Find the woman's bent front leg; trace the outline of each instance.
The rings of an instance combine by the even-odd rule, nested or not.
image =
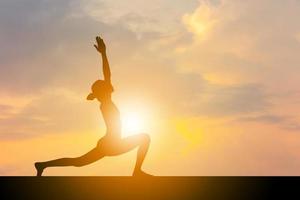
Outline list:
[[[113,156],[122,154],[127,152],[137,147],[138,147],[136,164],[134,170],[134,175],[144,174],[143,173],[141,169],[143,162],[148,151],[150,142],[150,138],[149,135],[145,134],[138,134],[140,135],[135,135],[122,139],[115,145],[111,148],[107,148],[107,155],[109,156]]]

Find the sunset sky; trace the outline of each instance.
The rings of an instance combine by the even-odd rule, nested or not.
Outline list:
[[[96,34],[102,36],[106,42],[114,88],[113,99],[120,109],[124,127],[123,137],[141,132],[148,132],[152,139],[150,149],[143,167],[149,173],[159,175],[300,175],[300,5],[300,0],[113,0],[0,0],[0,175],[35,175],[33,162],[63,157],[80,156],[94,147],[106,131],[97,101],[86,101],[91,85],[96,79],[102,79],[101,59],[93,46]],[[136,150],[117,157],[108,157],[93,164],[80,168],[72,167],[47,169],[43,175],[131,175],[135,162]]]

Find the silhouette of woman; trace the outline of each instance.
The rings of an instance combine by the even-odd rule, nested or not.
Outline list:
[[[93,45],[102,56],[104,80],[98,80],[91,86],[92,92],[87,96],[87,100],[92,100],[96,98],[101,104],[100,108],[107,128],[106,135],[99,140],[96,147],[87,153],[79,157],[71,158],[64,158],[43,162],[36,162],[35,167],[37,171],[37,176],[41,176],[43,172],[47,167],[68,166],[74,166],[79,167],[90,164],[106,156],[116,156],[127,152],[137,147],[138,147],[136,164],[134,169],[133,176],[149,175],[141,170],[141,167],[148,150],[150,142],[150,137],[146,134],[135,135],[125,138],[121,138],[121,123],[119,110],[113,102],[111,98],[111,94],[113,91],[113,87],[111,83],[111,74],[108,61],[106,54],[106,47],[103,39],[98,36],[96,38],[97,45]]]

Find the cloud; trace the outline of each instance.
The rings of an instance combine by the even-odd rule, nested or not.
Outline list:
[[[270,58],[268,49],[262,54],[264,44],[271,45],[269,49],[275,49],[271,41],[275,40],[282,43],[291,41],[289,36],[294,20],[289,21],[288,28],[284,33],[273,33],[270,40],[266,36],[270,35],[269,28],[280,26],[281,22],[275,23],[268,16],[265,21],[268,28],[263,27],[259,16],[271,15],[262,11],[267,8],[267,2],[253,2],[233,1],[201,1],[197,8],[192,10],[197,2],[188,3],[183,6],[177,2],[171,5],[169,1],[164,1],[161,8],[156,7],[153,3],[147,7],[136,1],[133,7],[128,1],[122,1],[124,9],[119,10],[119,2],[103,1],[45,1],[36,3],[31,1],[23,5],[13,1],[2,1],[1,24],[1,43],[3,47],[1,53],[1,90],[9,94],[24,94],[43,95],[44,91],[54,87],[72,90],[79,95],[86,93],[92,79],[97,78],[99,61],[94,55],[90,45],[93,35],[100,32],[107,36],[114,79],[117,86],[129,93],[135,90],[147,91],[148,95],[161,99],[168,109],[189,115],[222,116],[240,115],[264,111],[271,108],[269,93],[270,88],[276,79],[271,78],[284,73],[276,67],[280,62],[275,63]],[[208,23],[208,30],[200,33],[197,27],[201,22]],[[131,76],[131,84],[124,78],[129,71],[134,71],[135,76]],[[165,9],[170,5],[172,16],[160,11]],[[292,68],[292,64],[287,64],[285,74],[290,74],[288,69]],[[9,13],[16,13],[22,21],[17,20]],[[285,13],[284,18],[294,15],[294,8],[291,13]],[[203,37],[207,34],[206,40],[197,41],[197,37]],[[137,32],[143,32],[143,39],[136,36]],[[297,61],[295,53],[290,53],[292,60]],[[162,27],[172,31],[167,35]],[[279,5],[276,4],[271,13],[275,12]],[[246,12],[247,7],[256,12]],[[177,23],[169,23],[174,17]],[[192,33],[196,37],[194,41],[190,37]],[[292,50],[297,50],[297,45],[293,45]],[[292,2],[288,0],[287,5],[292,6]],[[87,70],[84,66],[94,66]],[[259,26],[261,31],[256,32]],[[39,105],[44,108],[44,103]],[[29,112],[28,116],[34,115]]]
[[[204,79],[201,75],[192,73],[183,73],[174,71],[174,66],[165,67],[167,66],[156,65],[147,67],[140,72],[136,72],[137,76],[131,77],[132,88],[138,91],[140,95],[146,94],[158,98],[160,103],[166,108],[170,115],[191,116],[229,117],[240,115],[246,115],[250,113],[262,112],[270,109],[271,105],[269,101],[269,96],[263,86],[258,84],[242,84],[228,85],[212,84],[208,81]],[[152,76],[148,76],[145,74],[152,74]],[[147,69],[152,70],[150,73]]]
[[[204,81],[207,81],[208,89],[200,92],[204,97],[206,92],[210,100],[211,107],[218,107],[225,113],[232,114],[239,110],[247,114],[247,110],[266,112],[284,104],[290,98],[283,94],[287,91],[298,91],[297,87],[300,83],[297,75],[300,68],[296,67],[299,60],[300,45],[295,36],[299,33],[300,27],[296,19],[299,19],[300,3],[292,0],[283,2],[266,0],[262,1],[221,0],[223,1],[199,1],[198,7],[192,12],[187,13],[182,17],[186,30],[184,37],[188,37],[192,32],[194,41],[178,44],[177,40],[170,42],[168,47],[162,49],[175,59],[177,69],[186,73],[198,74],[203,77]],[[217,109],[203,109],[215,114]],[[299,107],[299,104],[293,104],[294,108]],[[195,104],[207,105],[203,102]],[[210,85],[217,85],[217,87],[210,87]],[[274,96],[279,98],[275,101]],[[230,105],[237,105],[234,108]],[[181,51],[176,51],[177,47]],[[228,92],[228,97],[225,97]],[[235,99],[237,102],[233,103]]]
[[[194,12],[190,14],[190,13],[186,14],[182,17],[184,23],[187,27],[189,31],[193,33],[197,36],[196,39],[205,37],[205,35],[209,34],[209,31],[218,23],[221,18],[218,15],[217,11],[218,11],[213,4],[208,1],[205,1],[201,3],[201,4]]]
[[[196,4],[192,3],[183,6],[165,1],[162,7],[158,8],[151,2],[148,7],[140,10],[141,2],[136,2],[133,7],[128,5],[128,1],[123,1],[124,7],[119,13],[119,4],[111,1],[67,1],[48,1],[38,2],[30,1],[25,4],[19,4],[15,1],[2,1],[1,12],[1,21],[0,25],[2,46],[0,66],[1,74],[1,85],[0,90],[10,95],[32,95],[34,100],[17,113],[1,120],[1,139],[35,137],[41,134],[48,134],[43,131],[60,133],[64,131],[69,132],[82,129],[80,120],[74,112],[85,112],[84,105],[79,104],[77,100],[63,94],[49,91],[61,89],[68,94],[85,95],[88,91],[90,81],[99,78],[99,61],[92,47],[93,36],[101,32],[109,43],[108,48],[113,74],[113,82],[128,95],[135,91],[156,100],[166,108],[170,115],[224,116],[249,113],[265,109],[268,105],[264,92],[259,85],[251,84],[224,85],[211,83],[200,73],[193,71],[188,72],[180,71],[180,67],[189,65],[192,60],[197,68],[215,69],[223,72],[243,67],[248,68],[249,63],[228,53],[224,55],[209,48],[199,49],[198,43],[190,48],[185,52],[190,54],[190,58],[185,55],[175,55],[171,52],[176,46],[191,42],[190,33],[185,33],[181,23],[181,16]],[[210,16],[210,6],[219,5],[215,3],[206,6],[208,18],[216,16]],[[172,16],[162,11],[170,7]],[[196,22],[200,16],[197,9],[194,14]],[[142,41],[138,36],[137,32],[143,33]],[[130,78],[128,82],[128,72],[135,73]],[[10,13],[17,13],[17,18]],[[173,18],[177,19],[175,23],[172,23]],[[193,15],[186,15],[187,19]],[[165,34],[168,29],[171,33]]]
[[[300,129],[300,125],[294,117],[290,116],[285,116],[273,114],[260,114],[262,115],[253,116],[249,116],[241,117],[236,120],[238,122],[249,122],[256,123],[269,124],[276,125],[283,129],[290,131],[299,131]]]
[[[254,113],[259,111],[263,111],[269,107],[270,105],[267,99],[267,95],[262,87],[258,85],[238,85],[234,86],[211,86],[207,91],[202,94],[199,94],[199,100],[198,105],[199,105],[198,109],[193,109],[199,114],[204,113],[209,116],[231,116],[239,114],[241,115],[249,113]]]
[[[86,1],[82,1],[82,6],[85,13],[90,16],[94,19],[102,22],[108,24],[118,24],[123,26],[136,33],[140,37],[144,34],[148,32],[157,32],[161,33],[174,32],[177,28],[180,23],[180,17],[183,13],[191,10],[197,4],[197,0],[188,1],[183,4],[181,0],[162,0],[144,1],[142,2],[138,0],[118,0],[114,1],[104,0],[90,0]]]
[[[2,47],[0,51],[0,62],[1,90],[9,91],[13,94],[14,90],[17,93],[22,91],[28,93],[45,85],[56,75],[54,64],[54,62],[47,58],[57,49],[57,36],[54,32],[59,29],[58,22],[64,18],[68,5],[68,1],[22,1],[7,1],[5,0],[0,2],[0,42]]]
[[[259,115],[261,116],[243,117],[239,119],[240,121],[253,122],[261,122],[275,124],[283,122],[284,122],[288,119],[286,117],[274,115]]]
[[[9,114],[13,111],[13,107],[9,105],[6,105],[0,104],[0,113],[1,115],[5,115]]]
[[[44,92],[42,95],[37,96],[29,103],[17,112],[11,113],[0,118],[0,136],[1,140],[17,140],[43,136],[50,134],[57,134],[76,133],[89,131],[96,127],[98,119],[92,110],[98,110],[86,103],[85,97],[76,96],[78,95],[70,91],[64,90],[52,89]]]
[[[78,86],[87,81],[89,77],[94,74],[92,70],[86,70],[86,66],[96,66],[96,56],[92,44],[95,35],[100,33],[117,48],[113,48],[124,52],[125,46],[128,54],[135,48],[135,36],[128,30],[117,25],[111,26],[95,20],[83,13],[82,8],[78,7],[80,1],[72,1],[68,0],[60,1],[41,1],[37,2],[32,0],[24,2],[4,0],[0,2],[0,43],[2,47],[0,50],[0,92],[12,95],[34,95],[42,91],[47,87],[56,85],[60,88],[62,84],[74,87],[75,77],[81,75],[81,78],[77,80]],[[122,55],[117,50],[115,55]],[[128,42],[132,46],[127,46]]]
[[[194,34],[195,40],[194,44],[187,46],[187,50],[181,59],[190,61],[187,66],[195,71],[207,73],[213,73],[217,71],[232,74],[233,78],[236,73],[244,82],[256,81],[265,82],[270,86],[278,81],[284,83],[288,80],[290,80],[289,71],[298,72],[299,68],[296,69],[295,64],[300,62],[298,55],[300,51],[300,45],[296,40],[295,35],[299,33],[300,26],[296,19],[299,17],[300,6],[298,1],[289,0],[284,2],[267,0],[261,1],[222,0],[218,3],[208,3],[211,1],[200,1],[198,8],[191,13],[187,13],[183,18],[186,23],[186,28]],[[209,31],[202,31],[200,35],[198,28],[202,24],[214,24]]]

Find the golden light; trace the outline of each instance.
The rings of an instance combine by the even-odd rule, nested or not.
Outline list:
[[[151,132],[153,119],[153,113],[150,104],[148,104],[144,101],[135,102],[136,102],[124,103],[121,107],[120,105],[121,109],[122,131],[122,136],[125,137],[141,133],[147,133]]]
[[[124,134],[127,135],[134,134],[138,132],[142,132],[145,127],[145,123],[143,114],[142,113],[134,112],[126,112],[128,113],[124,113],[122,119],[122,126]]]

